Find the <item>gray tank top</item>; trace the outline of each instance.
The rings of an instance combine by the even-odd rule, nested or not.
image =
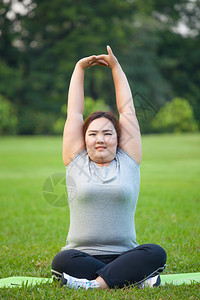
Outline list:
[[[137,246],[134,220],[134,216],[139,193],[140,179],[139,165],[124,151],[118,147],[115,159],[110,164],[108,167],[100,167],[90,159],[85,148],[76,156],[66,168],[66,181],[68,193],[68,197],[70,212],[70,225],[66,245],[62,250],[75,249],[94,255],[120,254]]]

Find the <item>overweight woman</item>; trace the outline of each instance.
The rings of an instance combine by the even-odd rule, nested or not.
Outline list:
[[[70,225],[66,244],[54,258],[52,264],[52,275],[57,278],[61,278],[62,284],[70,288],[98,288],[102,289],[113,288],[123,288],[124,286],[135,285],[141,288],[147,286],[152,287],[160,285],[160,273],[164,270],[166,262],[166,253],[161,246],[154,244],[147,244],[139,245],[136,240],[134,216],[139,193],[140,181],[140,166],[142,155],[141,136],[130,88],[125,74],[109,46],[107,46],[108,54],[88,57],[81,59],[76,65],[71,79],[68,96],[68,106],[67,117],[63,137],[63,160],[66,167],[66,183],[69,188],[74,181],[77,189],[69,196],[70,218]],[[119,122],[112,113],[99,111],[92,114],[83,123],[84,101],[84,73],[86,69],[97,65],[111,68],[113,77],[116,95],[116,103],[119,115]]]

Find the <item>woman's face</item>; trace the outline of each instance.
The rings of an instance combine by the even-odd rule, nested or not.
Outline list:
[[[116,155],[117,145],[117,134],[115,129],[111,121],[106,118],[102,117],[97,119],[96,119],[90,123],[85,135],[85,141],[88,154],[91,160],[97,163],[98,164],[104,164],[108,163],[108,164],[114,159]]]

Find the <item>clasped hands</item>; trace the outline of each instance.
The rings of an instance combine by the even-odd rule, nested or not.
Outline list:
[[[117,59],[114,55],[110,46],[107,46],[107,50],[108,54],[97,55],[93,55],[82,59],[78,61],[78,65],[83,69],[85,70],[86,69],[96,65],[109,67],[112,69],[118,64],[118,60]]]

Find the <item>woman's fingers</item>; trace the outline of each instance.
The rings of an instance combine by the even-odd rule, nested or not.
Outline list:
[[[108,61],[109,55],[103,54],[99,55],[97,57],[98,60],[102,60],[108,63]]]
[[[104,60],[100,58],[96,57],[92,59],[91,59],[88,64],[90,66],[97,65],[108,66],[108,63]]]
[[[87,58],[87,64],[86,68],[89,68],[96,65],[109,67],[113,67],[111,66],[114,65],[116,59],[114,55],[113,54],[111,47],[108,44],[107,46],[107,50],[108,54],[94,55],[91,56]]]
[[[108,44],[107,47],[107,51],[109,55],[113,55],[113,53],[111,48]]]
[[[105,61],[101,59],[96,61],[98,62],[97,63],[101,64],[102,65],[108,66],[108,63]]]
[[[80,66],[84,69],[91,67],[95,65],[110,67],[112,68],[115,64],[117,60],[112,51],[111,47],[108,44],[107,46],[107,50],[108,54],[94,55],[89,56],[82,59],[78,62]]]
[[[93,62],[89,64],[87,68],[88,68],[92,67],[96,65],[105,67],[109,67],[107,64],[96,61],[97,62]]]

